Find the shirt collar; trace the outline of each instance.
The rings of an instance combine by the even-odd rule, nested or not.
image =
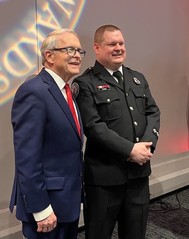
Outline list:
[[[62,78],[50,69],[49,68],[45,68],[45,69],[52,77],[58,86],[61,91],[62,91],[63,87],[64,89],[65,84],[66,84]]]
[[[107,71],[112,75],[114,74],[112,73],[116,72],[110,69],[106,68]],[[120,71],[123,76],[123,70],[121,65],[118,70],[119,71]]]

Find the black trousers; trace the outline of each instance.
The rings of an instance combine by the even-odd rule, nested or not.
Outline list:
[[[24,235],[26,239],[77,239],[78,225],[78,221],[80,220],[75,220],[77,221],[66,223],[60,223],[58,222],[56,227],[53,231],[49,232],[44,232],[38,233],[37,231],[37,227],[36,223],[22,222],[22,227],[23,235]]]
[[[123,185],[101,187],[97,186],[87,185],[85,186],[86,196],[86,204],[84,210],[84,216],[86,232],[86,239],[111,239],[114,228],[117,222],[118,227],[118,231],[119,239],[145,239],[145,235],[147,222],[148,213],[150,196],[149,191],[149,181],[148,176],[144,178],[130,180],[127,184]]]

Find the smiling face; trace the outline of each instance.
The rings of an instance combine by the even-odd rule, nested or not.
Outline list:
[[[96,43],[94,43],[94,49],[96,56],[97,61],[103,65],[105,67],[114,71],[115,70],[117,70],[123,63],[126,58],[126,50],[123,36],[120,30],[108,31],[108,30],[103,33],[102,39],[100,42]]]
[[[74,56],[69,56],[66,50],[62,51],[56,50],[47,50],[45,54],[46,58],[46,61],[45,66],[52,70],[53,71],[57,74],[67,83],[72,76],[79,74],[81,65],[81,57],[78,51],[77,50]],[[66,32],[58,36],[56,48],[64,48],[66,47],[81,48],[81,46],[80,42],[78,38],[75,34]]]

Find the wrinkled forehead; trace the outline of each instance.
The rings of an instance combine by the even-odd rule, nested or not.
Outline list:
[[[59,37],[58,35],[57,41],[57,45],[62,47],[67,46],[75,46],[76,44],[77,48],[79,45],[79,47],[81,46],[80,41],[77,35],[73,33],[69,33],[65,32],[67,33],[62,33]]]

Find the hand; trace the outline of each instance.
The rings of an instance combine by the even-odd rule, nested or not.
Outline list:
[[[49,232],[51,231],[56,227],[57,223],[57,218],[55,214],[54,213],[53,211],[48,217],[43,220],[37,222],[37,232]]]
[[[130,156],[130,161],[133,162],[140,164],[138,165],[143,165],[145,163],[150,160],[150,159],[153,155],[150,150],[150,148],[152,144],[152,142],[138,142],[140,143],[135,143],[133,148],[129,156]]]

